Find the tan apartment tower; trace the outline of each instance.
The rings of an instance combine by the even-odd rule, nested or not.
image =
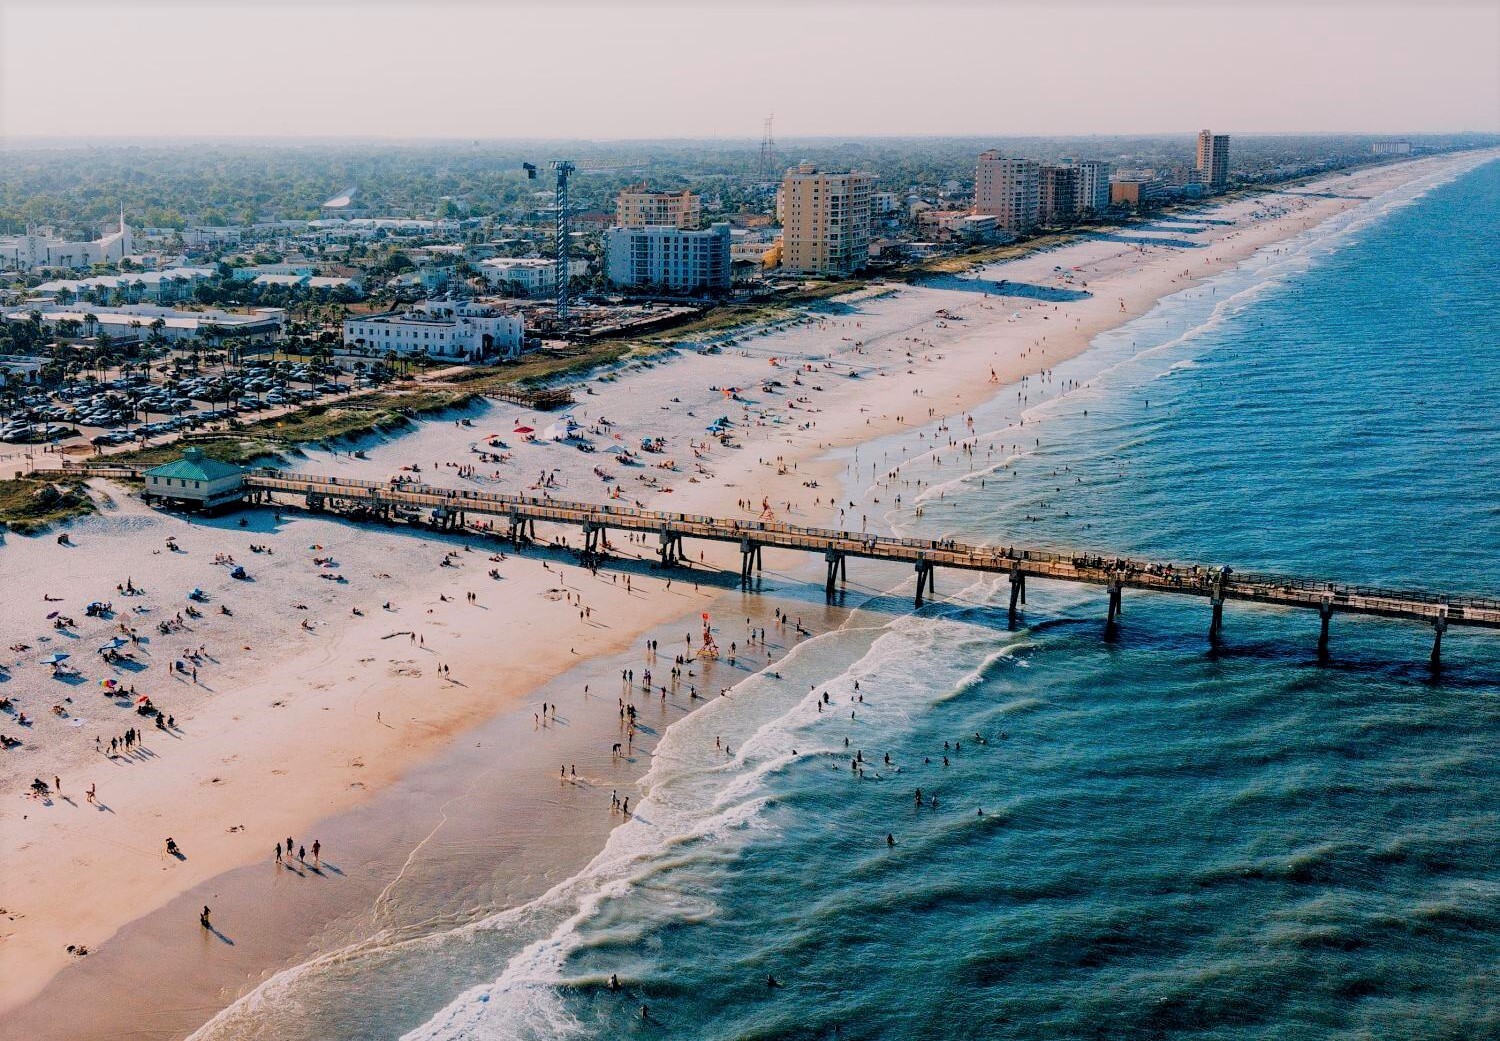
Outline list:
[[[1208,128],[1199,132],[1197,143],[1197,154],[1196,165],[1201,183],[1211,188],[1223,188],[1227,183],[1229,155],[1229,135],[1225,134],[1214,135]]]
[[[781,268],[791,272],[842,275],[853,273],[867,264],[872,224],[871,197],[876,178],[874,174],[856,171],[822,172],[813,164],[805,162],[785,173],[780,196],[783,230]]]
[[[685,230],[698,230],[701,223],[701,199],[690,191],[672,192],[651,191],[643,184],[624,189],[617,197],[616,224],[622,227],[673,227]]]
[[[979,154],[976,172],[974,214],[995,216],[998,227],[1013,233],[1025,232],[1036,224],[1040,215],[1040,165],[1032,160],[1005,157],[998,151],[991,150]]]

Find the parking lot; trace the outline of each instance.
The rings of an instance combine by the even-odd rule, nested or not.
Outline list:
[[[191,373],[168,378],[126,372],[105,380],[84,380],[53,388],[25,388],[0,422],[0,441],[22,444],[55,443],[64,446],[81,438],[98,449],[139,442],[269,410],[290,408],[376,387],[393,379],[393,374],[378,362],[352,374],[333,365],[253,359],[214,373]]]

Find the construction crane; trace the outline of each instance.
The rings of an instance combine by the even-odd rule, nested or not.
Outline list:
[[[589,161],[579,162],[559,159],[551,161],[550,165],[555,174],[555,237],[554,250],[555,314],[559,326],[565,326],[568,320],[569,292],[569,254],[571,242],[571,213],[569,197],[570,179],[575,172],[611,172],[633,169],[650,164],[619,165]],[[530,163],[522,163],[529,180],[537,180],[538,167]]]

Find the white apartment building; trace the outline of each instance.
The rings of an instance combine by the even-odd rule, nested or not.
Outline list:
[[[188,298],[197,283],[215,277],[216,271],[210,268],[179,267],[159,271],[114,275],[95,276],[81,279],[62,279],[49,281],[37,286],[33,292],[42,295],[55,296],[66,291],[78,299],[87,293],[97,293],[106,298],[115,298],[125,302],[151,301],[156,303],[167,304]]]
[[[552,259],[536,258],[491,258],[482,261],[478,266],[480,272],[491,287],[498,287],[508,283],[518,286],[528,297],[548,297],[556,292],[554,263]],[[588,265],[586,260],[569,260],[569,278],[578,278],[587,274]]]
[[[991,149],[979,155],[976,169],[974,213],[980,215],[994,215],[1001,229],[1014,233],[1027,231],[1037,223],[1040,215],[1040,165],[1032,160],[1006,157]]]
[[[343,339],[346,347],[367,349],[382,353],[392,351],[402,355],[423,354],[433,357],[477,362],[495,358],[506,359],[518,357],[524,348],[524,327],[521,315],[466,301],[439,301],[423,301],[407,312],[389,312],[346,319],[343,324]]]
[[[719,222],[704,230],[684,230],[674,227],[613,227],[606,232],[605,243],[606,276],[612,285],[620,287],[657,287],[674,292],[729,289],[732,278],[732,230],[728,222]]]
[[[270,342],[280,337],[284,313],[280,308],[261,308],[248,313],[218,311],[179,311],[164,307],[143,304],[112,307],[84,305],[38,307],[33,304],[2,314],[6,322],[29,322],[32,311],[39,311],[43,328],[55,331],[63,321],[73,324],[80,336],[108,335],[113,341],[144,341],[154,334],[169,342],[194,339],[213,344],[228,339],[239,339],[249,343]]]
[[[872,231],[871,197],[876,179],[874,174],[859,171],[825,172],[805,162],[786,172],[781,189],[779,206],[783,228],[782,270],[791,272],[841,275],[855,272],[867,265]]]
[[[1111,164],[1105,161],[1093,160],[1066,160],[1064,164],[1077,171],[1075,206],[1078,212],[1101,214],[1110,208],[1110,190]]]

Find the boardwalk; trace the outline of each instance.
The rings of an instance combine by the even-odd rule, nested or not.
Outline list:
[[[934,593],[934,574],[939,568],[1008,576],[1012,613],[1023,603],[1029,577],[1106,586],[1109,595],[1108,624],[1115,624],[1126,589],[1202,597],[1211,604],[1209,639],[1219,640],[1224,602],[1239,601],[1316,611],[1321,618],[1320,651],[1327,652],[1329,619],[1340,612],[1419,621],[1435,629],[1433,660],[1438,660],[1442,635],[1449,625],[1500,629],[1500,600],[1444,596],[1431,592],[1374,588],[1209,566],[1137,561],[1098,553],[1061,553],[1018,546],[996,547],[876,536],[763,521],[729,519],[544,498],[360,481],[262,469],[245,475],[245,490],[251,498],[296,496],[307,507],[352,511],[385,518],[401,516],[458,529],[475,517],[498,518],[506,523],[505,535],[518,542],[534,534],[536,521],[581,527],[585,553],[601,554],[608,529],[656,534],[660,561],[666,566],[681,560],[683,539],[697,539],[737,544],[741,552],[741,580],[748,585],[764,548],[795,549],[821,554],[826,564],[826,593],[833,598],[851,557],[911,564],[917,576],[916,606]]]

